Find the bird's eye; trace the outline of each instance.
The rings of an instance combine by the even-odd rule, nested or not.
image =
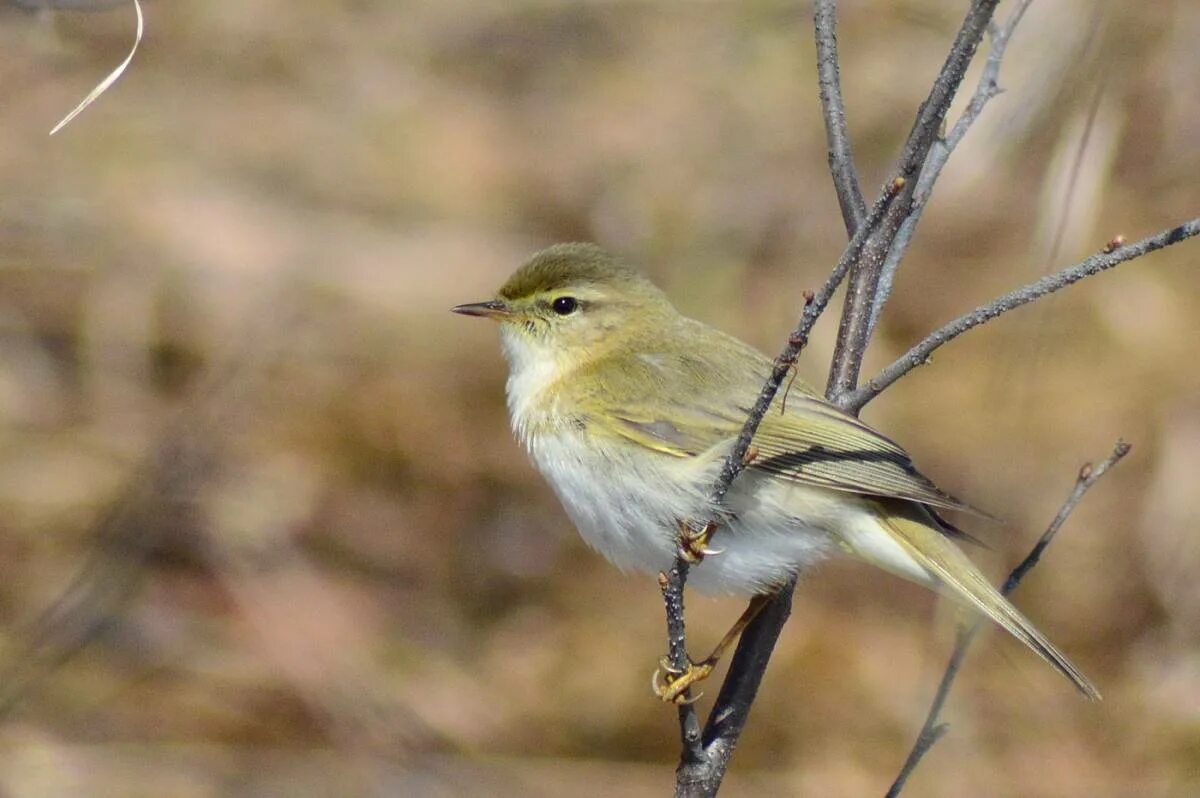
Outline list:
[[[564,296],[555,299],[552,304],[552,309],[559,315],[565,316],[574,312],[578,309],[579,303],[575,298],[568,296]]]

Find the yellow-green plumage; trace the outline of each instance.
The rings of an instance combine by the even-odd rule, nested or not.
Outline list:
[[[674,555],[676,522],[708,513],[707,492],[771,367],[769,359],[748,345],[677,312],[663,293],[638,274],[594,245],[559,245],[537,255],[505,284],[493,302],[455,308],[461,312],[494,317],[501,322],[502,342],[511,366],[508,393],[514,427],[587,540],[619,566],[656,572],[667,567]],[[690,583],[705,591],[767,593],[791,575],[841,551],[938,590],[982,612],[1046,659],[1087,695],[1097,697],[1096,689],[998,592],[949,538],[960,533],[940,520],[932,508],[971,510],[924,478],[899,445],[834,407],[798,380],[768,411],[752,443],[758,455],[729,493],[713,546],[725,550],[696,566]]]

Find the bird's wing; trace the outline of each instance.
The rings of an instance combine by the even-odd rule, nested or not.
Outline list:
[[[833,489],[876,496],[911,500],[927,506],[982,513],[943,491],[917,470],[908,454],[898,444],[816,396],[789,396],[784,413],[773,407],[764,418],[753,441],[758,451],[752,467],[786,479]]]
[[[909,500],[932,507],[983,513],[941,490],[916,469],[907,453],[897,444],[824,400],[799,382],[784,397],[782,389],[751,442],[757,454],[750,467],[785,480],[853,493]],[[738,436],[755,396],[745,396],[745,384],[760,386],[769,364],[760,356],[746,368],[747,374],[733,375],[710,369],[704,379],[695,379],[695,373],[706,369],[702,353],[689,353],[684,363],[680,356],[656,355],[631,368],[627,361],[621,371],[620,386],[600,403],[611,411],[591,421],[630,442],[676,457],[698,456]],[[669,412],[663,410],[661,396],[672,397]],[[947,532],[953,536],[958,530],[946,523]]]

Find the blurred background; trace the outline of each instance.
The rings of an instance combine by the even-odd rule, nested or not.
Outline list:
[[[485,299],[533,251],[558,240],[595,240],[641,264],[687,312],[775,352],[794,322],[804,289],[818,287],[845,242],[827,171],[807,3],[502,0],[147,2],[147,36],[124,79],[56,137],[46,131],[124,57],[133,37],[133,8],[69,13],[26,0],[0,5],[0,658],[0,793],[12,796],[666,795],[678,750],[676,713],[650,697],[649,676],[666,643],[655,580],[617,572],[586,548],[508,431],[495,329],[446,312],[452,304]],[[946,711],[952,730],[917,771],[907,794],[927,796],[1184,796],[1200,792],[1200,378],[1194,364],[1200,306],[1200,245],[1188,242],[1091,280],[961,338],[866,409],[865,418],[910,448],[925,473],[1006,523],[960,520],[992,546],[974,553],[998,579],[1027,551],[1067,494],[1082,462],[1102,458],[1122,435],[1134,452],[1089,495],[1015,600],[1100,686],[1106,701],[1091,706],[1018,644],[993,634],[978,642]],[[998,96],[952,160],[927,211],[867,360],[870,374],[939,324],[1003,291],[1098,250],[1117,233],[1133,240],[1194,216],[1200,206],[1200,8],[1185,0],[1140,5],[1062,0],[1034,4],[1008,52]],[[723,795],[882,795],[911,745],[953,641],[953,617],[921,590],[862,567],[834,564],[804,581]],[[960,22],[963,2],[844,2],[839,36],[850,127],[867,195],[882,182]],[[739,601],[693,598],[688,606],[692,646],[706,650],[743,608]],[[823,385],[837,313],[828,314],[801,365],[802,377]]]

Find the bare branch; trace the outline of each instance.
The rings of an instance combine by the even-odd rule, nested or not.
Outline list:
[[[1115,444],[1113,452],[1096,467],[1086,463],[1080,470],[1074,489],[1049,526],[1027,556],[1012,572],[1000,590],[1003,595],[1008,595],[1017,587],[1031,569],[1037,565],[1042,555],[1088,490],[1109,470],[1128,454],[1133,446],[1120,438]]]
[[[906,183],[903,177],[897,177],[890,182],[876,202],[860,231],[850,241],[826,282],[817,294],[805,296],[805,308],[796,327],[789,336],[787,344],[775,361],[771,376],[764,385],[731,452],[727,457],[711,496],[712,503],[721,503],[731,483],[746,466],[746,455],[755,432],[784,379],[794,365],[814,326],[853,264],[858,262],[873,230],[886,218],[896,199],[905,193]]]
[[[981,628],[981,622],[977,621],[959,630],[955,646],[939,685],[924,723],[912,748],[896,779],[886,794],[887,798],[894,798],[899,795],[912,773],[923,757],[949,729],[948,725],[940,721],[940,716],[950,690],[963,663],[968,647]],[[1111,454],[1096,467],[1086,464],[1081,468],[1073,489],[1053,520],[1030,552],[1010,574],[1001,588],[1001,594],[1008,596],[1039,561],[1041,556],[1089,489],[1111,468],[1127,455],[1132,446],[1122,440],[1118,440]]]
[[[747,465],[751,440],[783,382],[807,342],[812,329],[861,251],[871,227],[879,221],[904,185],[898,178],[878,201],[860,232],[853,237],[818,294],[806,293],[804,310],[784,349],[775,360],[771,375],[764,384],[755,403],[710,492],[710,506],[719,506],[733,482]],[[674,668],[682,670],[688,666],[683,594],[690,566],[682,551],[670,571],[660,576],[667,618],[668,658]],[[681,738],[684,750],[682,768],[687,765],[707,770],[711,760],[698,746],[700,740],[698,719],[692,704],[692,696],[689,689],[683,693],[679,706]],[[721,705],[719,700],[709,720],[717,715]],[[745,702],[747,708],[754,698],[752,694]],[[716,523],[716,519],[708,519],[708,524]]]
[[[930,156],[949,105],[988,26],[999,0],[974,0],[926,101],[921,106],[900,158],[897,176],[886,184],[867,218],[858,223],[844,255],[820,293],[808,297],[801,319],[778,358],[712,490],[713,505],[720,505],[732,483],[746,466],[754,432],[807,341],[809,331],[846,274],[849,285],[825,396],[853,413],[916,364],[909,365],[886,382],[855,390],[864,353],[870,337],[882,268],[904,229],[903,251],[917,221],[911,221],[918,179],[933,160],[934,165],[920,199],[921,209],[948,153]],[[676,796],[713,796],[718,790],[757,693],[774,646],[791,609],[794,580],[783,588],[744,630],[716,702],[697,741],[697,716],[686,690],[681,697],[680,724],[683,753],[676,774]],[[832,25],[836,7],[832,0],[815,0],[820,73],[833,172],[840,203],[846,208],[847,175],[853,175],[837,83],[836,48]],[[1082,263],[1083,274],[1054,275],[1047,280],[1062,279],[1061,285],[1045,286],[1037,282],[976,312],[985,316],[967,321],[961,331],[942,329],[929,351],[969,328],[1090,274],[1200,233],[1200,219],[1161,234],[1162,241],[1139,242],[1126,248],[1114,241],[1109,251]],[[674,567],[662,577],[671,667],[683,670],[688,666],[682,595],[690,567],[682,552]],[[993,46],[986,71],[992,72],[988,89],[978,89],[970,105],[947,139],[952,151],[995,91],[994,80],[1008,39],[1029,2],[1022,0],[1003,28],[993,32]],[[927,750],[944,731],[935,721],[918,743]],[[691,523],[684,532],[699,532]]]
[[[781,589],[743,632],[718,696],[706,723],[703,737],[705,760],[701,767],[682,762],[676,772],[676,798],[709,798],[716,795],[743,730],[775,645],[791,610],[795,581],[794,577]]]
[[[877,395],[909,372],[928,361],[935,350],[962,334],[1009,311],[1064,288],[1078,281],[1154,251],[1176,244],[1200,233],[1200,216],[1182,224],[1136,242],[1097,253],[1076,264],[1021,287],[946,324],[932,333],[861,387],[838,398],[838,404],[848,411],[857,412]]]
[[[789,339],[745,424],[713,490],[714,504],[719,504],[734,479],[741,471],[753,434],[808,337],[808,333],[846,272],[850,279],[826,396],[837,396],[855,387],[868,339],[871,310],[883,261],[910,207],[916,179],[999,0],[974,0],[927,98],[922,104],[901,155],[899,175],[884,185],[868,219],[858,228],[832,275],[818,296],[807,302],[800,322]],[[690,739],[694,733],[694,713],[687,705],[691,693],[684,692],[680,718],[684,752],[677,773],[677,795],[716,795],[780,632],[789,612],[794,582],[787,585],[743,633],[722,690],[706,724],[703,739],[703,757],[698,759]],[[668,610],[668,635],[684,640],[682,593],[689,567],[682,555],[664,581],[663,591]],[[686,644],[672,645],[672,667],[686,668]],[[671,618],[671,608],[678,606],[679,617]],[[672,600],[677,589],[680,601]]]
[[[953,152],[979,117],[989,101],[1002,92],[998,84],[999,72],[1009,41],[1033,0],[1019,0],[1003,24],[989,27],[990,50],[974,93],[967,107],[947,135],[936,140],[931,147],[916,184],[911,212],[902,224],[883,265],[870,320],[869,333],[873,332],[882,310],[890,295],[896,272],[911,242],[913,235],[937,180]]]
[[[853,237],[864,220],[866,209],[853,156],[845,115],[844,102],[841,89],[836,31],[837,0],[814,0],[814,30],[816,43],[818,84],[826,131],[829,167],[848,237]]]
[[[907,181],[905,188],[864,247],[862,256],[851,272],[827,387],[827,397],[834,398],[854,390],[870,335],[870,324],[882,267],[903,222],[910,214],[916,182],[944,120],[945,116],[994,13],[999,0],[974,0],[927,98],[919,108],[916,119],[902,152],[898,174]]]
[[[682,672],[690,662],[687,649],[684,604],[684,588],[690,566],[689,560],[678,555],[673,566],[668,572],[659,574],[660,587],[662,591],[667,622],[668,642],[667,658],[673,667]],[[700,722],[694,704],[694,699],[689,688],[681,697],[678,707],[682,751],[680,768],[692,765],[703,765],[706,759],[701,740]]]

